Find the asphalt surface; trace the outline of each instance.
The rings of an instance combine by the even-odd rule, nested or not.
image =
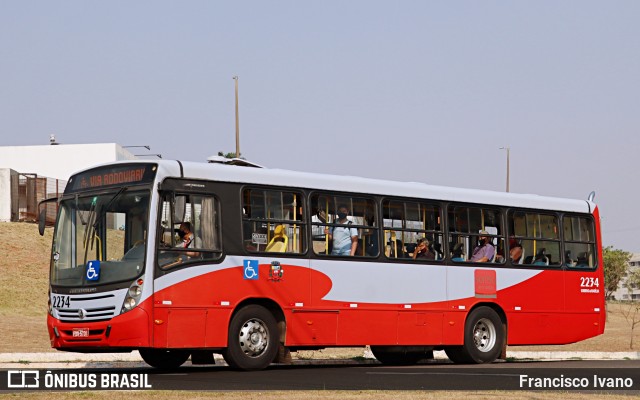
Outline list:
[[[179,370],[172,373],[154,373],[155,389],[174,388],[196,390],[385,390],[522,390],[521,376],[549,378],[569,376],[582,378],[586,377],[591,387],[594,374],[601,377],[630,378],[633,382],[632,388],[620,388],[626,390],[640,390],[640,362],[602,361],[577,361],[571,362],[498,363],[479,366],[456,366],[449,364],[430,364],[408,367],[389,367],[380,365],[358,366],[276,366],[266,370],[247,373],[234,371],[224,367],[216,368]],[[525,388],[530,389],[525,378]],[[535,381],[528,381],[535,385]]]

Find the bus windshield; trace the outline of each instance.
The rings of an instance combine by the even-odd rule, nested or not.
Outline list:
[[[98,194],[85,195],[79,194],[61,201],[54,236],[51,266],[51,284],[59,286],[93,286],[132,280],[141,275],[144,269],[145,251],[146,246],[149,208],[149,190],[122,187]]]

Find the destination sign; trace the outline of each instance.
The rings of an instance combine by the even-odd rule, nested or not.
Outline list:
[[[96,189],[115,186],[123,186],[150,183],[153,181],[158,166],[154,164],[129,164],[114,166],[97,168],[77,174],[71,177],[66,188],[65,192],[69,193],[92,189]]]

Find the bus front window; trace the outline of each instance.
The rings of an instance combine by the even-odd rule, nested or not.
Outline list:
[[[143,272],[147,234],[149,199],[149,191],[130,191],[124,188],[110,193],[87,196],[80,195],[66,199],[61,202],[54,238],[51,266],[51,285],[72,286],[98,285],[132,280]]]

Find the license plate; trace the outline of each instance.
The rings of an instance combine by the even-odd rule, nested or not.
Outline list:
[[[74,337],[88,337],[89,335],[89,328],[73,328],[72,335]]]

